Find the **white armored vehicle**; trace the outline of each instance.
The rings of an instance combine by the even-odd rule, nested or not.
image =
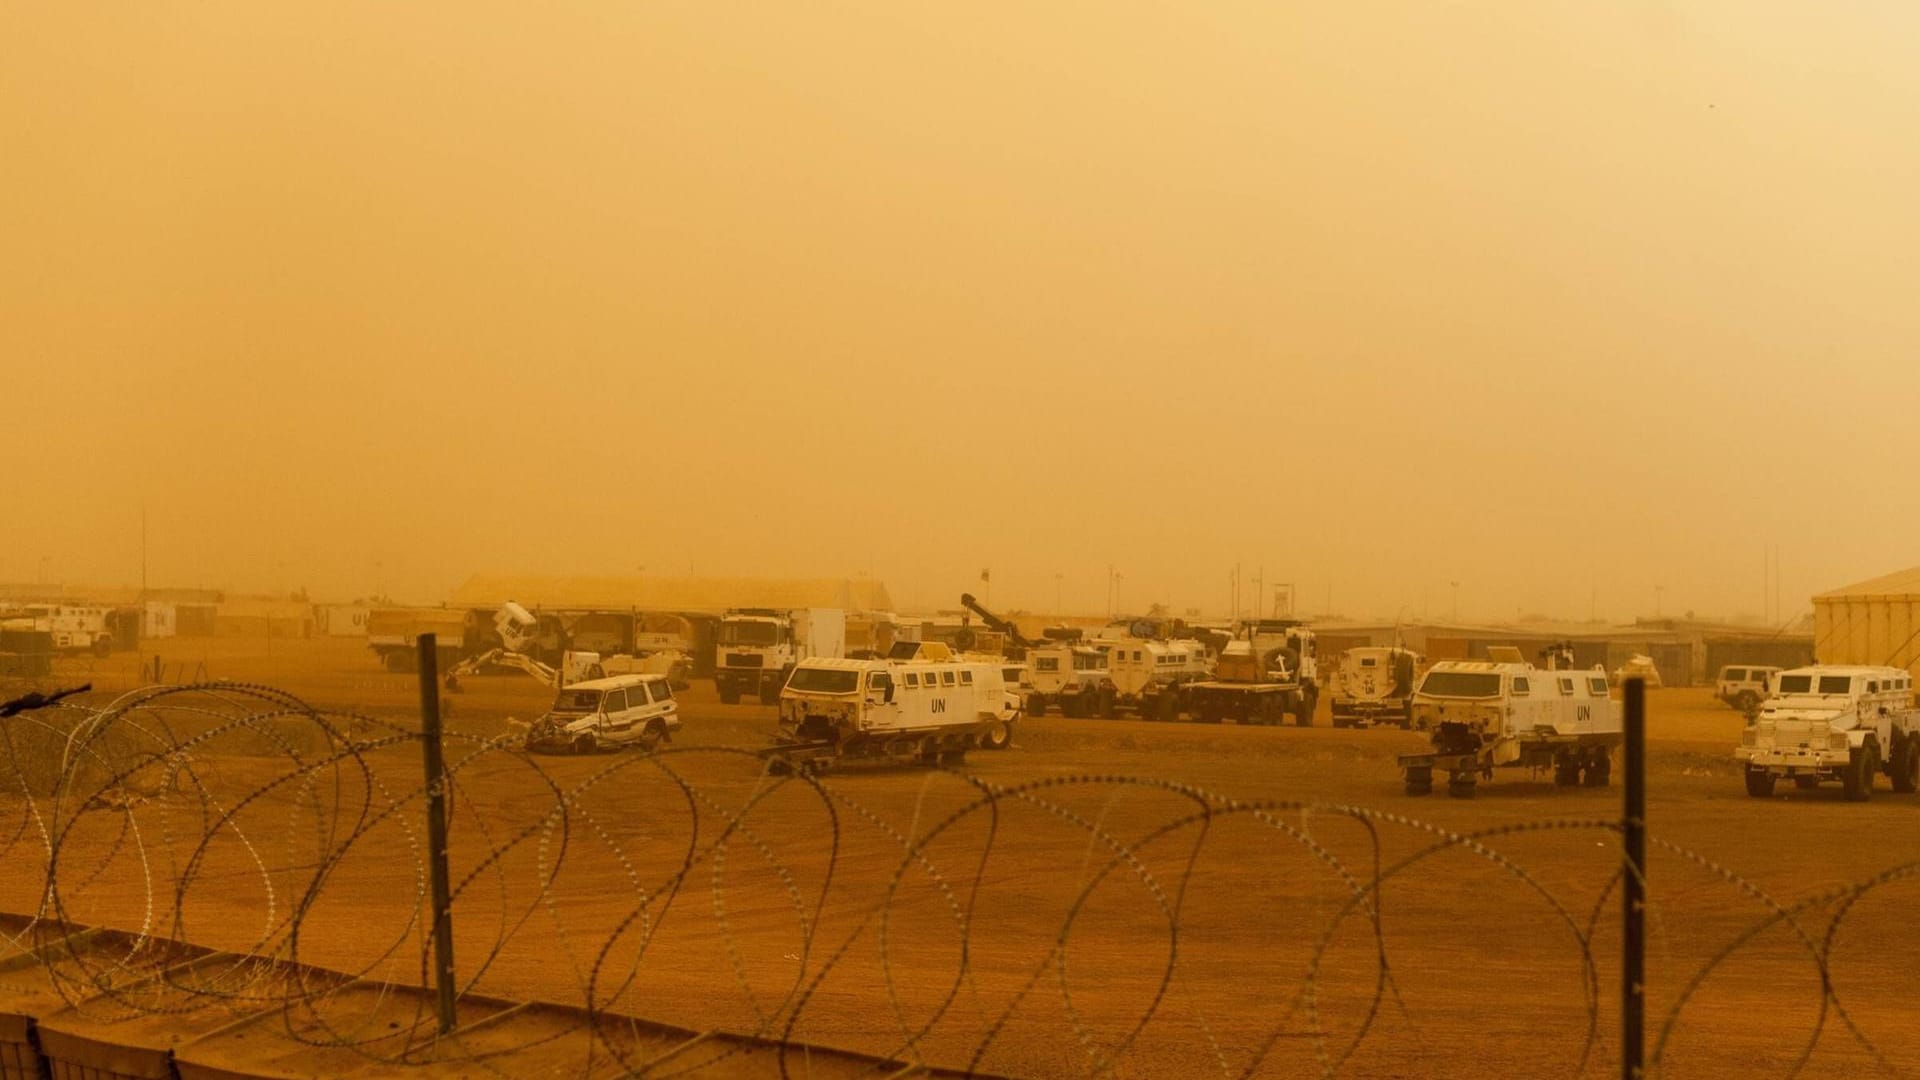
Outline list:
[[[967,751],[1009,731],[1020,712],[1020,697],[1006,688],[999,663],[940,659],[938,649],[922,646],[923,659],[906,661],[814,658],[798,663],[780,696],[779,725],[771,762],[777,773],[797,767],[819,771],[838,761],[860,759],[945,765],[959,765]]]
[[[762,703],[773,703],[796,663],[812,658],[840,658],[845,654],[846,614],[839,609],[736,609],[723,616],[716,635],[716,689],[725,704],[737,704],[745,693],[754,693]]]
[[[587,753],[609,749],[638,748],[651,750],[682,726],[668,677],[664,675],[628,675],[589,680],[561,688],[551,709],[532,724],[526,738],[526,748],[533,751]]]
[[[1561,646],[1547,650],[1549,667],[1542,669],[1525,662],[1517,648],[1492,647],[1487,661],[1442,661],[1434,664],[1420,683],[1412,702],[1412,728],[1430,734],[1432,752],[1399,757],[1408,795],[1429,794],[1435,770],[1447,772],[1450,796],[1472,798],[1478,778],[1491,778],[1496,767],[1552,768],[1556,786],[1604,787],[1610,783],[1612,749],[1624,740],[1619,708],[1611,698],[1605,669],[1570,670],[1572,648]]]
[[[1127,639],[1108,643],[1107,658],[1108,677],[1099,694],[1094,715],[1112,719],[1122,709],[1136,712],[1143,719],[1176,721],[1181,713],[1184,687],[1210,677],[1210,664],[1205,647],[1197,641]]]
[[[1870,798],[1876,773],[1887,774],[1896,792],[1911,793],[1920,785],[1920,711],[1915,711],[1912,675],[1904,669],[1889,667],[1816,665],[1782,672],[1772,677],[1773,692],[1745,732],[1735,756],[1745,764],[1746,791],[1755,798],[1769,797],[1778,779],[1787,778],[1803,789],[1834,781],[1841,783],[1847,800],[1864,801]]]
[[[1101,692],[1109,677],[1107,653],[1091,646],[1065,644],[1056,646],[1032,648],[1027,653],[1031,691],[1027,698],[1027,714],[1041,717],[1051,706],[1067,717],[1085,717],[1099,715],[1103,710]]]
[[[1359,647],[1348,651],[1332,682],[1331,691],[1332,724],[1336,727],[1354,727],[1389,723],[1408,729],[1412,722],[1412,699],[1417,671],[1423,658],[1412,651],[1401,647]]]

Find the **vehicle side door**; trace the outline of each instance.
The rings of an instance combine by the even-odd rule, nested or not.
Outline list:
[[[625,739],[634,727],[634,713],[629,707],[627,689],[615,689],[604,692],[599,725],[603,736],[613,741]]]
[[[677,702],[674,698],[669,680],[663,679],[648,684],[647,688],[651,695],[651,703],[646,711],[644,720],[660,719],[669,730],[675,729],[680,725]]]
[[[894,673],[884,670],[869,670],[863,673],[861,686],[862,706],[865,722],[861,727],[886,729],[898,726],[903,712],[902,685],[897,684]],[[919,681],[916,672],[915,683]]]

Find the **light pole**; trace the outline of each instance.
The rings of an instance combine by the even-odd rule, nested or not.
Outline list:
[[[1460,583],[1457,579],[1450,582],[1452,589],[1452,609],[1451,620],[1457,624],[1460,617],[1458,603],[1458,595]]]
[[[1056,587],[1056,594],[1055,615],[1059,615],[1062,610],[1062,588],[1063,574],[1056,572],[1054,576]]]

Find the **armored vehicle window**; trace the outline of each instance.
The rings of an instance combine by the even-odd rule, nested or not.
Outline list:
[[[1562,695],[1571,696],[1574,692],[1574,681],[1570,678],[1560,678],[1558,681],[1559,690]]]
[[[1866,692],[1871,693],[1878,693],[1880,686],[1879,682],[1869,681],[1866,686]]]
[[[1528,696],[1530,693],[1530,681],[1525,677],[1516,677],[1512,681],[1512,692],[1514,696]]]
[[[1608,687],[1606,679],[1599,677],[1590,677],[1588,681],[1590,691],[1597,696],[1606,696],[1608,693]]]
[[[802,667],[794,671],[787,685],[789,689],[799,692],[838,693],[854,693],[859,687],[859,672],[854,670]]]
[[[1500,693],[1500,677],[1498,673],[1463,671],[1431,671],[1422,683],[1420,693],[1431,696],[1472,698],[1477,697],[1497,697]]]
[[[888,691],[892,690],[892,683],[891,674],[884,672],[871,672],[868,677],[868,690]]]
[[[1360,667],[1373,667],[1377,665],[1377,658],[1369,656],[1360,659]]]
[[[1059,670],[1058,657],[1039,657],[1034,659],[1034,671],[1055,672]]]
[[[953,686],[955,683],[955,673],[949,669],[940,673],[941,682],[943,686]]]
[[[1074,660],[1074,666],[1076,670],[1100,670],[1102,657],[1096,654],[1091,655],[1075,655]]]
[[[963,685],[972,685],[973,681],[973,672],[970,670],[962,670],[960,673],[960,683]]]
[[[1811,692],[1812,682],[1812,675],[1787,675],[1780,678],[1779,693],[1783,695],[1804,694]]]
[[[909,672],[905,674],[905,685],[908,687],[918,687],[919,683],[919,678],[917,674]]]
[[[1850,691],[1851,680],[1850,676],[1820,676],[1818,694],[1846,694]]]

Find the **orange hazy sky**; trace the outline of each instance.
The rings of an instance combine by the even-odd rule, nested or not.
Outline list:
[[[996,603],[1066,608],[1104,609],[1109,565],[1121,574],[1122,607],[1224,608],[1235,562],[1347,614],[1439,615],[1499,616],[1761,611],[1763,548],[1778,544],[1789,615],[1814,591],[1920,561],[1911,415],[1919,398],[1920,6],[1902,2],[1169,3],[194,3],[13,5],[0,15],[0,381],[7,402],[0,579],[137,583],[144,508],[152,581],[435,600],[470,571],[881,576],[904,608],[947,605],[991,566]]]

